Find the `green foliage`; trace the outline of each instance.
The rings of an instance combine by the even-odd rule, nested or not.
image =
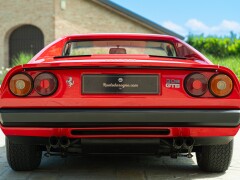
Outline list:
[[[189,35],[187,39],[187,43],[191,45],[201,52],[205,54],[213,55],[213,56],[217,57],[221,57],[221,58],[225,57],[240,56],[240,38],[237,38],[237,35],[231,32],[229,37],[222,37],[210,36],[204,37],[204,35]]]
[[[12,62],[11,67],[13,67],[19,65],[25,64],[27,63],[31,60],[34,55],[30,53],[28,53],[20,52],[17,56],[12,59]]]
[[[187,44],[188,43],[204,54],[215,64],[216,64],[227,67],[234,71],[235,73],[238,77],[240,80],[240,35],[238,38],[237,35],[230,31],[230,35],[225,37],[209,36],[205,37],[202,33],[202,35],[189,35],[187,40]]]
[[[29,60],[31,60],[33,56],[33,54],[26,53],[20,52],[22,53],[19,53],[16,57],[12,59],[12,63],[11,67],[13,67],[19,65],[25,64],[29,62]],[[10,69],[11,68],[7,68],[3,67],[0,70],[0,84],[1,84],[5,76]]]
[[[215,57],[211,55],[207,55],[205,56],[215,64],[219,65],[224,66],[234,71],[234,72],[238,77],[240,81],[240,56],[236,57],[238,56],[233,57],[235,56],[223,58]]]

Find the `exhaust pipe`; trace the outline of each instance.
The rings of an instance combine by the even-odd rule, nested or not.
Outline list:
[[[62,148],[66,148],[70,145],[70,141],[66,136],[62,136],[59,141],[60,145]]]
[[[181,149],[183,145],[184,141],[183,138],[174,138],[173,141],[173,147],[176,149]]]
[[[59,147],[59,139],[55,136],[51,136],[49,139],[49,143],[51,147],[55,148]]]
[[[185,146],[188,150],[189,147],[192,147],[195,141],[194,140],[192,137],[187,137],[189,138],[184,139],[184,148]]]
[[[184,148],[185,148],[189,151],[188,152],[186,156],[187,158],[191,158],[194,156],[190,153],[192,153],[193,146],[195,141],[192,137],[187,137],[189,138],[184,139],[184,146],[183,144]]]

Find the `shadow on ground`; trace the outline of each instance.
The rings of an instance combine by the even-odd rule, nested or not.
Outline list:
[[[42,162],[40,166],[37,170],[30,172],[13,172],[10,168],[6,168],[5,172],[0,176],[0,179],[6,177],[9,179],[16,177],[24,179],[25,176],[27,180],[28,179],[80,179],[117,179],[158,179],[162,178],[167,179],[188,179],[211,178],[215,178],[220,176],[224,174],[212,174],[203,172],[198,169],[198,167],[193,159],[181,158],[176,159],[172,159],[168,157],[162,157],[160,158],[143,156],[145,157],[131,156],[90,156],[88,157],[69,157],[65,158],[57,157],[43,157]]]

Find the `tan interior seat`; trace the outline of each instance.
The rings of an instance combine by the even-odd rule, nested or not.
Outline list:
[[[126,51],[126,49],[124,48],[110,48],[109,53],[110,54],[127,54]]]

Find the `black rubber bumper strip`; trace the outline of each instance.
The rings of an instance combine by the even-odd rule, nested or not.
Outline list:
[[[151,126],[155,125],[160,126],[171,126],[179,127],[177,126],[185,127],[204,126],[227,127],[237,127],[240,123],[240,110],[204,110],[182,109],[1,109],[1,117],[0,121],[3,126],[40,127],[60,127],[93,126]]]

